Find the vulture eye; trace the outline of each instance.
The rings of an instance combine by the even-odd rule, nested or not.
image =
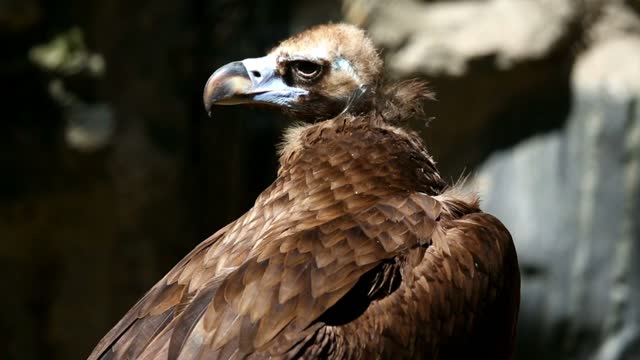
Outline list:
[[[312,80],[318,77],[322,70],[322,65],[310,61],[298,60],[300,61],[295,61],[291,63],[291,67],[295,76],[302,79],[307,81]]]

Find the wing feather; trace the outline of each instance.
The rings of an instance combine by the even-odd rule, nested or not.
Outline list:
[[[116,358],[134,358],[139,356],[151,342],[157,340],[158,335],[171,324],[191,300],[194,294],[188,292],[188,281],[182,283],[178,280],[186,269],[192,269],[197,268],[202,259],[204,250],[213,244],[228,230],[229,225],[217,232],[198,246],[182,260],[141,299],[125,315],[100,341],[88,358],[88,360]]]
[[[501,223],[492,216],[481,212],[476,207],[475,212],[463,213],[452,213],[446,207],[436,227],[424,233],[432,238],[430,247],[410,249],[406,252],[401,284],[396,291],[370,304],[366,312],[357,319],[339,328],[329,328],[361,346],[357,358],[470,358],[509,359],[513,350],[515,329],[517,322],[520,286],[517,259],[511,236]]]
[[[425,212],[423,202],[431,203],[431,208],[437,208],[436,200],[424,194],[411,197],[407,194],[383,200],[366,196],[351,202],[362,211],[354,213],[346,212],[344,207],[328,206],[332,209],[328,220],[318,220],[317,213],[310,211],[294,224],[307,223],[293,231],[273,219],[267,232],[255,215],[249,213],[203,243],[182,261],[141,300],[101,342],[89,359],[94,359],[103,354],[112,354],[116,358],[144,356],[151,354],[165,354],[170,359],[207,357],[211,360],[232,354],[241,357],[254,352],[264,352],[277,342],[279,351],[286,351],[298,344],[316,319],[345,295],[358,282],[359,278],[383,261],[421,244],[434,228],[435,218]],[[236,250],[238,242],[227,239],[255,237],[254,232],[264,236],[253,248]],[[225,263],[241,263],[237,266],[225,267]],[[318,201],[326,201],[327,197],[318,195]],[[234,257],[222,256],[235,251]],[[421,217],[423,221],[416,221],[410,217]],[[248,217],[251,230],[245,227]],[[229,269],[216,272],[211,269]]]

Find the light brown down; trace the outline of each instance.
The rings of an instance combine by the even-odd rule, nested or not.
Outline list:
[[[303,32],[272,51],[300,55],[322,40],[334,53],[352,61],[360,79],[371,90],[357,111],[344,111],[338,114],[329,106],[323,120],[289,129],[280,153],[280,166],[276,180],[257,199],[252,209],[201,243],[158,282],[97,345],[89,359],[406,359],[508,359],[512,354],[519,299],[519,272],[512,238],[498,219],[479,210],[477,198],[447,188],[419,137],[397,125],[403,118],[415,114],[428,95],[421,84],[412,82],[384,87],[380,78],[380,61],[361,31],[346,25],[328,25]],[[332,80],[330,75],[315,87],[328,96],[346,89],[331,89]],[[309,117],[316,121],[323,112],[320,104]]]

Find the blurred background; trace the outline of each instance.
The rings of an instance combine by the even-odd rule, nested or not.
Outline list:
[[[640,359],[640,143],[640,0],[461,0],[457,1],[273,0],[203,0],[181,1],[151,0],[0,0],[2,115],[0,124],[0,269],[3,288],[0,303],[0,359],[80,359],[86,357],[94,345],[131,305],[197,243],[251,207],[254,197],[275,178],[275,146],[287,121],[260,109],[219,108],[209,120],[202,109],[201,90],[211,71],[227,62],[260,55],[286,37],[318,22],[345,21],[365,27],[383,51],[389,78],[421,78],[429,80],[439,99],[426,105],[430,122],[414,124],[451,183],[464,174],[472,175],[468,186],[481,194],[484,209],[502,219],[511,230],[519,252],[523,281],[517,359]]]

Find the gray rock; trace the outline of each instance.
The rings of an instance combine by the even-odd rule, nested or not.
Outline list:
[[[484,208],[503,220],[514,236],[523,270],[522,302],[518,352],[521,359],[628,359],[640,357],[640,263],[636,260],[640,250],[640,101],[640,36],[621,35],[596,44],[578,59],[572,80],[574,106],[565,129],[526,141],[489,159],[479,172],[475,183],[484,201]]]
[[[394,49],[387,61],[394,73],[404,75],[419,73],[458,76],[466,73],[471,62],[492,56],[497,67],[504,69],[512,67],[516,63],[544,58],[562,43],[581,11],[576,0],[492,0],[487,1],[467,1],[424,3],[413,1],[400,1],[371,8],[369,29],[374,39],[385,47]]]

